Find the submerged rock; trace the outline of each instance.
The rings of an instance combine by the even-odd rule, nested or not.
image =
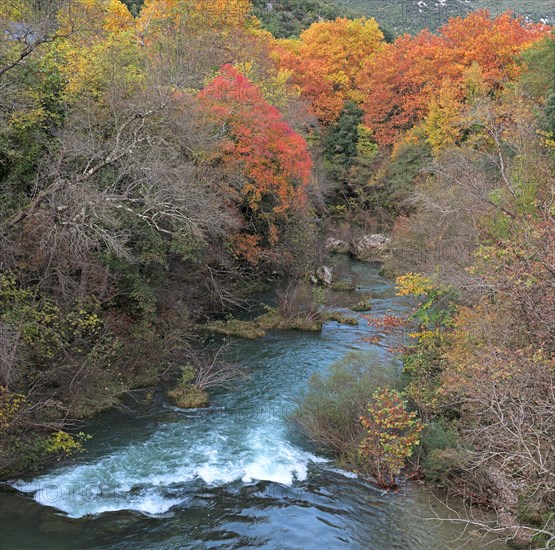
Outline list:
[[[356,284],[351,281],[347,280],[339,280],[332,283],[331,288],[332,290],[342,292],[351,292],[355,290],[356,290]]]
[[[371,301],[369,298],[367,299],[362,300],[350,308],[352,311],[361,312],[370,311],[372,308]]]
[[[340,324],[355,326],[359,324],[359,320],[355,317],[350,316],[343,313],[340,311],[330,310],[325,312],[323,316],[326,321],[335,321]]]

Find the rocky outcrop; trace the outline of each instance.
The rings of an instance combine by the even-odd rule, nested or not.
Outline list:
[[[361,260],[379,260],[386,254],[389,252],[391,244],[391,239],[382,234],[374,234],[370,235],[366,235],[357,240],[355,244],[355,249],[354,251],[357,258]]]
[[[350,252],[350,248],[349,243],[343,240],[334,238],[335,237],[329,237],[326,241],[325,247],[326,251],[331,253],[342,254],[347,254]]]
[[[325,266],[321,266],[316,269],[315,274],[311,278],[311,282],[314,284],[322,284],[326,286],[331,286],[333,281],[333,276],[332,271],[329,267]]]

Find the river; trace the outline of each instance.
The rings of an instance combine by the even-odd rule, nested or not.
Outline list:
[[[446,549],[463,547],[461,524],[432,520],[435,508],[441,516],[447,514],[424,488],[409,483],[397,494],[384,493],[362,479],[338,469],[331,459],[315,451],[288,420],[298,394],[304,390],[312,373],[321,372],[350,352],[368,354],[368,360],[400,368],[386,348],[387,339],[380,333],[376,345],[359,341],[369,330],[363,318],[357,327],[326,323],[321,334],[277,331],[257,341],[239,341],[233,348],[233,360],[245,367],[250,375],[235,390],[214,392],[209,409],[184,411],[172,406],[160,390],[148,404],[135,404],[133,413],[108,411],[85,428],[92,436],[85,454],[69,465],[63,465],[33,479],[19,480],[0,490],[1,517],[0,548],[7,550],[144,549],[264,548],[273,549]],[[354,302],[368,292],[372,297],[372,315],[406,313],[409,304],[395,295],[392,283],[380,277],[377,265],[343,261],[339,267],[359,285],[357,292],[343,298]],[[484,542],[471,538],[464,548],[480,548]],[[507,548],[492,543],[490,549]]]

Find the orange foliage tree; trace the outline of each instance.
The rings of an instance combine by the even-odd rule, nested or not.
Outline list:
[[[427,116],[431,99],[439,94],[442,85],[448,80],[454,91],[451,100],[464,99],[463,80],[473,66],[479,66],[484,84],[490,92],[496,92],[520,73],[515,55],[549,32],[549,26],[527,23],[506,13],[492,19],[487,11],[480,10],[464,18],[459,17],[451,19],[435,36],[425,30],[414,37],[404,35],[369,59],[359,75],[359,86],[364,95],[365,123],[374,130],[376,140],[383,145],[392,145],[399,135]]]
[[[325,124],[338,120],[345,100],[359,102],[362,98],[356,87],[356,78],[358,73],[369,58],[382,47],[383,34],[374,19],[365,19],[349,20],[345,18],[338,18],[334,21],[326,21],[315,23],[302,33],[299,40],[282,40],[277,42],[275,53],[282,67],[291,71],[294,81],[300,88],[303,95],[311,101],[311,111]]]

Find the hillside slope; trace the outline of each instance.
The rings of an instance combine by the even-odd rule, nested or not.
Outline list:
[[[369,17],[374,17],[380,24],[393,29],[398,33],[408,32],[413,33],[425,28],[436,29],[446,23],[450,17],[463,16],[470,12],[480,9],[488,9],[494,16],[509,10],[528,19],[539,22],[555,24],[555,3],[550,0],[534,0],[526,2],[513,2],[509,0],[358,0],[331,0],[336,4]]]

